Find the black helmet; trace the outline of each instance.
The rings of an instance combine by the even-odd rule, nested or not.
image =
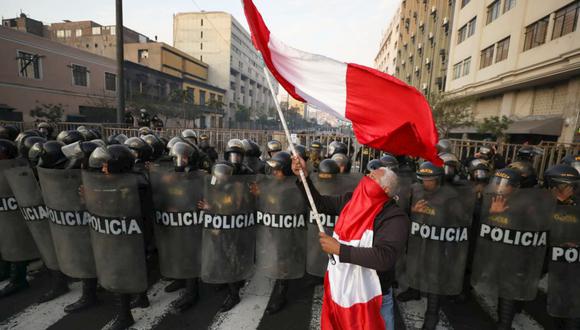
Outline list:
[[[208,135],[204,133],[202,135],[201,133],[199,137],[200,143],[200,147],[203,148],[209,148],[210,146],[210,139]]]
[[[327,152],[327,157],[331,157],[338,153],[345,154],[345,156],[348,152],[348,150],[347,145],[343,143],[338,141],[334,141],[329,144]]]
[[[383,164],[382,167],[386,167],[396,172],[399,168],[399,163],[397,159],[397,158],[392,155],[388,154],[384,154],[380,159],[380,160],[382,163]]]
[[[10,140],[6,139],[0,139],[0,160],[4,160],[13,159],[17,157],[18,152],[15,143]]]
[[[63,147],[62,148],[63,154],[72,162],[77,165],[75,167],[81,168],[85,169],[89,167],[88,164],[89,158],[95,149],[99,147],[104,147],[104,145],[100,145],[91,141],[78,141],[74,143]]]
[[[44,150],[43,147],[44,142],[40,142],[36,143],[30,148],[28,153],[27,158],[29,161],[33,166],[37,166],[39,162],[40,158],[40,156]]]
[[[66,162],[67,158],[62,151],[62,147],[66,145],[59,141],[48,141],[42,144],[42,149],[39,155],[38,166],[45,168],[58,168]]]
[[[185,140],[180,137],[174,137],[170,139],[166,145],[166,148],[169,152],[171,149],[176,143],[181,142],[188,143]]]
[[[575,168],[579,173],[580,171],[580,155],[574,155],[576,156],[569,155],[565,157],[564,157],[561,162],[562,164],[566,164],[571,166]]]
[[[318,152],[322,149],[322,145],[320,141],[316,140],[310,144],[310,150],[317,150]]]
[[[325,159],[320,162],[318,169],[318,177],[322,179],[329,179],[333,178],[338,174],[340,170],[338,164],[332,159]]]
[[[432,162],[427,161],[422,163],[416,173],[419,180],[438,179],[442,178],[444,175],[444,169],[443,167],[439,167],[433,164]]]
[[[134,165],[135,161],[135,157],[132,151],[128,146],[124,145],[112,145],[107,147],[107,153],[109,157],[105,162],[107,163],[108,171],[111,173],[123,173],[131,171]]]
[[[489,180],[491,173],[491,168],[488,161],[481,159],[474,159],[469,162],[468,167],[468,171],[472,180],[479,182],[486,182]]]
[[[169,154],[172,157],[176,172],[183,172],[188,167],[197,163],[197,151],[194,147],[189,144],[185,142],[176,142],[172,147]]]
[[[20,129],[17,127],[13,125],[7,125],[1,126],[0,124],[0,139],[4,139],[12,141],[14,141],[16,138],[20,133]]]
[[[342,173],[349,173],[351,169],[351,165],[352,165],[350,158],[345,155],[346,154],[340,153],[336,153],[330,158],[332,159],[336,162],[339,167],[344,169]]]
[[[450,140],[444,139],[440,139],[436,146],[436,147],[439,154],[444,153],[450,153],[452,150],[452,145]]]
[[[66,131],[63,131],[58,134],[56,140],[66,145],[71,144],[78,141],[82,141],[85,140],[84,137],[80,131],[76,130],[70,130]]]
[[[83,126],[77,128],[77,131],[80,132],[83,137],[84,141],[88,141],[101,138],[101,135],[99,131],[95,129],[91,128],[92,129],[87,129]]]
[[[573,167],[569,165],[563,164],[558,164],[549,168],[544,174],[544,178],[546,183],[548,187],[552,188],[562,184],[572,185],[580,181],[580,173]]]
[[[45,138],[49,138],[52,134],[53,132],[53,128],[49,123],[45,122],[42,122],[37,125],[38,132],[39,131]]]
[[[151,134],[154,134],[153,130],[149,127],[143,126],[145,127],[140,127],[138,130],[138,134],[140,137]]]
[[[260,157],[262,153],[260,149],[259,145],[252,140],[248,139],[246,139],[242,141],[244,146],[245,154],[246,156],[251,157],[256,157],[256,158]]]
[[[370,172],[374,170],[378,169],[382,167],[385,167],[385,163],[378,159],[373,159],[367,163],[366,170],[366,172]]]
[[[527,146],[522,146],[518,151],[516,157],[517,161],[526,161],[533,162],[535,156],[543,154],[542,150],[536,147],[533,146],[529,146],[525,145]]]
[[[527,161],[517,161],[508,165],[507,168],[516,170],[520,173],[521,177],[520,188],[529,188],[534,187],[537,183],[537,177],[536,172],[531,163]]]
[[[267,143],[267,151],[271,156],[271,153],[276,152],[280,152],[282,149],[282,145],[280,141],[276,140],[272,140],[268,142]]]
[[[301,158],[305,160],[307,160],[309,159],[309,155],[308,154],[305,146],[300,144],[295,144],[294,147],[296,151]],[[290,147],[288,150],[289,154],[290,152]]]
[[[212,175],[212,184],[218,183],[219,184],[226,182],[228,178],[232,176],[234,172],[234,166],[230,163],[226,161],[222,161],[217,163],[213,166],[211,171]]]
[[[236,139],[231,139],[227,144],[226,149],[224,153],[224,159],[229,162],[236,166],[242,164],[245,152],[242,140]]]
[[[450,153],[440,153],[439,156],[444,163],[444,173],[445,177],[447,180],[451,180],[457,175],[459,171],[460,163],[458,159],[454,154]]]
[[[270,170],[281,170],[284,174],[284,176],[292,176],[291,165],[292,161],[291,156],[288,152],[281,151],[277,153],[272,157],[266,161],[266,162]]]
[[[515,188],[519,188],[521,181],[521,176],[520,172],[514,169],[506,168],[502,169],[496,170],[491,180],[490,184],[493,185],[494,192],[499,193],[503,193],[503,187],[509,186]]]
[[[193,145],[197,145],[197,135],[195,131],[191,129],[186,129],[181,132],[181,136],[186,142],[191,144]]]
[[[138,137],[132,137],[125,141],[124,145],[128,147],[132,152],[135,159],[144,162],[150,161],[153,154],[153,150],[151,146],[147,144],[144,140]]]
[[[41,135],[38,131],[34,130],[27,130],[18,134],[14,141],[18,148],[25,138],[32,136],[41,136]]]
[[[163,155],[165,151],[165,146],[156,135],[150,134],[142,137],[143,140],[150,146],[153,151],[152,159],[157,159]]]
[[[487,160],[489,160],[494,156],[494,152],[491,146],[489,145],[484,145],[480,147],[478,151],[479,155],[479,158]]]
[[[113,134],[108,137],[106,143],[107,141],[107,145],[124,144],[125,142],[128,138],[125,134]]]
[[[32,146],[37,143],[43,143],[47,141],[44,137],[36,136],[28,136],[26,137],[25,137],[17,147],[18,147],[18,151],[20,156],[28,159],[29,151]]]

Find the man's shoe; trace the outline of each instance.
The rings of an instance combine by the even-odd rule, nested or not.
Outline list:
[[[176,313],[182,313],[192,307],[198,302],[199,298],[199,281],[196,277],[196,279],[190,279],[186,280],[186,290],[178,300],[173,303],[173,308]]]
[[[226,312],[230,310],[236,306],[241,300],[239,296],[239,295],[240,294],[236,295],[230,293],[226,298],[220,309],[220,313]]]
[[[425,316],[424,323],[422,329],[423,330],[435,330],[439,321],[439,315],[430,314],[426,314]]]
[[[27,281],[21,282],[23,281],[18,281],[20,282],[10,282],[1,290],[0,291],[0,298],[2,298],[7,297],[30,287]]]
[[[186,281],[184,280],[174,280],[174,281],[165,287],[164,290],[165,292],[169,293],[177,291],[183,288],[185,288],[186,284]]]
[[[148,299],[147,293],[145,292],[146,293],[141,293],[137,295],[131,300],[130,307],[131,309],[138,308],[146,308],[150,306],[150,303]]]
[[[266,313],[270,315],[274,314],[280,311],[285,306],[287,301],[286,296],[288,288],[288,280],[276,280],[272,295],[270,300],[266,309]]]

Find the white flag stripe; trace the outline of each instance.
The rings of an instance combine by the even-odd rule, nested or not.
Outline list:
[[[147,308],[133,309],[132,313],[135,320],[135,324],[129,328],[135,330],[146,330],[153,329],[158,323],[162,321],[163,317],[171,311],[171,304],[180,297],[183,290],[170,293],[165,292],[164,288],[170,283],[166,281],[159,281],[148,290],[148,296],[151,306]]]
[[[498,299],[490,295],[480,293],[474,290],[474,296],[479,304],[494,320],[498,321],[497,307]],[[522,313],[518,313],[515,317],[512,326],[516,330],[540,330],[544,328],[528,314],[524,310]]]
[[[228,312],[219,314],[215,317],[213,322],[209,329],[214,330],[227,330],[231,329],[242,330],[253,330],[257,328],[263,316],[272,292],[274,281],[267,278],[260,274],[256,273],[245,287],[240,291],[241,301],[238,305]]]
[[[268,47],[270,51],[273,64],[278,72],[289,82],[293,85],[297,93],[308,102],[307,103],[321,110],[338,116],[344,119],[346,108],[346,81],[347,65],[343,63],[324,56],[304,52],[289,46],[280,41],[270,34]]]
[[[76,301],[80,297],[81,291],[81,282],[71,284],[71,291],[64,295],[46,303],[31,305],[21,312],[13,316],[1,324],[0,325],[0,329],[12,329],[16,330],[20,329],[24,330],[37,329],[46,329],[67,315],[64,311],[64,307]]]
[[[317,285],[314,289],[312,301],[311,315],[311,319],[309,329],[312,330],[319,330],[320,328],[322,305],[324,290],[324,285]]]

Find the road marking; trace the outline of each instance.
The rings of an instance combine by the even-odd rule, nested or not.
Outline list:
[[[24,330],[35,329],[45,329],[52,325],[68,314],[64,312],[64,307],[78,300],[81,293],[81,287],[80,283],[73,283],[71,286],[71,291],[64,295],[45,303],[31,305],[21,312],[11,317],[0,325],[0,329],[12,329],[16,330],[20,329]]]
[[[314,289],[313,297],[312,299],[311,320],[309,330],[316,330],[320,329],[321,316],[323,296],[324,292],[324,285],[317,285]]]
[[[135,322],[135,324],[129,328],[135,330],[147,330],[152,329],[162,320],[164,316],[171,312],[172,303],[179,298],[182,290],[175,292],[168,293],[163,289],[171,282],[165,281],[159,281],[148,290],[148,296],[150,303],[150,307],[133,309],[132,312]],[[104,329],[108,326],[107,324]]]
[[[490,295],[481,293],[476,290],[473,290],[475,299],[479,304],[494,320],[498,321],[497,307],[498,299]],[[515,315],[512,325],[513,328],[517,330],[538,330],[545,329],[526,312],[522,310],[522,312]]]
[[[407,330],[419,330],[422,328],[424,320],[424,315],[426,310],[427,300],[426,298],[422,298],[421,300],[417,300],[405,302],[396,301],[397,306],[399,307],[400,313],[404,323]],[[441,309],[439,315],[439,322],[436,328],[438,330],[452,330],[453,328],[450,323],[445,314]],[[397,295],[394,295],[393,300],[397,296],[400,291],[397,291]]]
[[[228,312],[219,314],[215,317],[212,324],[209,329],[212,330],[230,329],[245,330],[253,330],[257,328],[263,316],[272,292],[275,280],[271,280],[260,274],[256,273],[245,287],[240,291],[241,301],[238,305]]]

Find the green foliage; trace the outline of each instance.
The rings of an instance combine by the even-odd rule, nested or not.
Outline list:
[[[505,137],[505,132],[513,121],[504,115],[500,117],[496,116],[485,118],[480,122],[476,124],[478,133],[485,134],[490,134],[494,136],[498,141]]]
[[[62,104],[45,104],[43,103],[30,110],[30,116],[36,119],[54,123],[61,121],[64,111]]]
[[[250,109],[238,103],[237,108],[235,111],[235,120],[239,122],[246,122],[250,120]]]
[[[435,123],[441,137],[443,138],[448,136],[449,132],[453,129],[472,125],[473,123],[472,113],[471,109],[474,102],[473,98],[450,98],[440,93],[431,93],[428,97],[428,101],[431,107]]]

